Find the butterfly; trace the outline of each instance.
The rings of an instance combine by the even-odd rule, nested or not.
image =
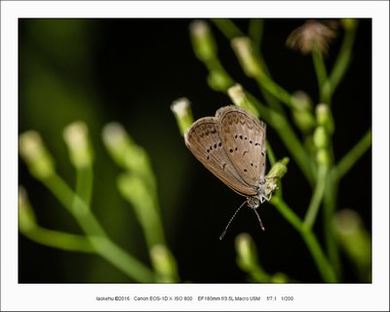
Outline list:
[[[214,117],[203,117],[194,122],[185,135],[185,144],[196,158],[212,173],[226,185],[239,194],[246,197],[245,201],[236,211],[228,223],[224,231],[219,238],[222,239],[232,221],[240,209],[246,204],[255,212],[261,227],[264,231],[264,227],[256,209],[263,202],[270,199],[272,191],[265,187],[266,153],[266,124],[249,113],[235,106],[231,105],[218,109]]]

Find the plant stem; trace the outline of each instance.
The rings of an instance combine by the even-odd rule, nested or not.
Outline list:
[[[274,153],[272,147],[268,141],[267,139],[266,142],[266,149],[269,160],[270,161],[271,167],[276,163],[276,158]]]
[[[343,41],[342,46],[336,60],[332,71],[329,77],[329,85],[328,94],[325,94],[325,97],[330,99],[335,90],[342,79],[349,65],[351,60],[352,50],[356,34],[356,27],[347,28],[345,33]]]
[[[329,282],[336,282],[337,280],[336,275],[332,267],[328,261],[317,239],[311,230],[305,227],[300,219],[283,200],[280,196],[273,196],[270,202],[271,202],[284,217],[301,235],[310,252],[319,271],[324,281]]]
[[[263,87],[272,95],[280,101],[285,104],[289,107],[291,108],[292,106],[292,98],[290,94],[283,88],[280,86],[266,74],[262,74],[261,76],[257,77],[257,81],[259,85]]]
[[[321,51],[318,50],[320,49],[314,49],[312,53],[313,62],[317,78],[318,83],[318,87],[320,99],[321,102],[325,102],[329,105],[328,101],[324,98],[324,88],[325,84],[327,81],[327,75],[326,68],[323,57]]]
[[[284,201],[280,196],[273,196],[270,201],[270,203],[274,205],[284,218],[299,232],[301,232],[302,228],[302,223],[300,219],[293,211]]]
[[[332,170],[328,175],[326,187],[324,197],[324,208],[323,212],[324,233],[326,248],[329,259],[336,271],[339,275],[341,266],[340,259],[339,250],[335,235],[333,223],[333,219],[336,208],[336,203],[338,186],[338,182],[335,178]]]
[[[341,159],[334,169],[335,179],[339,180],[347,174],[347,173],[359,159],[368,150],[371,145],[371,130],[368,130],[367,132],[351,150]]]
[[[91,253],[96,252],[90,242],[85,236],[72,234],[48,229],[38,226],[37,226],[29,231],[24,231],[23,234],[30,239],[34,241],[43,245],[63,250],[80,252]]]
[[[261,46],[263,31],[264,24],[264,20],[262,19],[251,19],[249,22],[248,34],[253,44],[252,45],[255,53],[259,55],[261,51]]]
[[[324,194],[326,183],[327,170],[328,172],[327,166],[320,165],[318,169],[316,185],[310,202],[309,207],[305,216],[304,221],[304,226],[310,229],[312,228],[315,222],[320,206]]]
[[[81,199],[85,202],[85,204],[89,206],[90,204],[92,192],[93,182],[93,173],[92,169],[90,166],[82,168],[77,168],[76,177],[76,192]]]
[[[244,35],[238,27],[229,19],[212,19],[212,21],[219,30],[230,40],[236,37],[244,36]]]
[[[318,269],[324,281],[333,283],[338,281],[337,280],[336,274],[331,265],[327,259],[317,239],[311,230],[303,229],[300,233],[314,259]]]
[[[88,205],[68,187],[68,186],[58,175],[54,174],[43,181],[45,185],[57,198],[64,206],[75,218],[83,230],[84,230],[97,253],[126,274],[131,278],[140,282],[152,282],[154,279],[154,275],[149,268],[146,267],[140,262],[131,256],[122,249],[113,243],[107,236],[105,232],[89,209]]]

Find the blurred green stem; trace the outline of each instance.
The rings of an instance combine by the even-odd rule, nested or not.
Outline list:
[[[336,206],[337,192],[340,180],[352,167],[358,160],[369,148],[371,144],[371,130],[369,130],[362,138],[339,162],[331,171],[328,175],[324,198],[324,229],[326,229],[324,233],[327,250],[330,260],[337,272],[339,272],[341,264],[340,263],[340,259],[339,250],[336,239],[333,224],[333,217],[336,210]]]
[[[323,197],[325,189],[326,184],[327,170],[328,172],[327,166],[320,165],[318,169],[316,185],[310,202],[309,207],[305,216],[304,220],[304,224],[308,229],[312,228],[315,222]]]
[[[368,150],[371,145],[371,130],[368,130],[367,132],[351,150],[341,159],[334,169],[335,179],[339,180],[343,177],[364,154]]]
[[[231,40],[232,39],[236,37],[242,36],[244,35],[238,27],[229,19],[212,19],[212,20],[215,25],[225,36]]]
[[[82,252],[91,253],[95,252],[95,251],[89,240],[84,236],[78,235],[47,229],[40,226],[37,226],[32,229],[28,231],[23,231],[23,234],[30,239],[34,241],[43,245],[59,249],[70,251]]]
[[[84,201],[87,206],[89,206],[91,201],[92,190],[93,184],[93,172],[91,167],[87,165],[87,167],[80,168],[76,168],[76,192],[80,198]]]
[[[353,45],[355,40],[356,35],[356,31],[357,25],[346,28],[345,33],[343,40],[342,46],[336,59],[334,67],[329,76],[329,88],[327,92],[324,96],[326,98],[331,99],[334,92],[347,70],[351,60],[352,54]]]
[[[317,78],[318,83],[318,87],[320,99],[320,102],[324,102],[328,104],[329,104],[329,99],[325,98],[326,92],[324,92],[325,86],[326,88],[327,79],[327,75],[326,68],[322,53],[319,49],[314,49],[312,53],[313,62]]]
[[[273,150],[270,144],[267,139],[266,143],[266,147],[267,155],[271,165],[271,168],[276,162],[276,158]]]
[[[103,229],[98,222],[86,203],[70,189],[66,183],[57,175],[53,174],[46,179],[42,181],[47,188],[51,191],[64,206],[71,213],[88,236],[89,240],[97,253],[133,279],[140,282],[152,282],[154,279],[154,274],[140,262],[128,254],[109,239]]]
[[[340,259],[339,250],[334,230],[333,221],[334,214],[336,210],[337,190],[338,190],[339,184],[332,171],[328,174],[325,191],[324,198],[323,223],[325,241],[327,253],[330,261],[335,269],[335,270],[339,275],[341,266]]]
[[[248,33],[253,45],[254,52],[258,55],[261,53],[261,45],[263,33],[264,24],[264,20],[262,19],[250,19],[249,24]]]
[[[271,78],[266,74],[264,73],[256,78],[258,84],[266,90],[277,99],[291,108],[292,106],[292,97],[285,89],[280,86]]]
[[[316,237],[312,231],[306,227],[300,219],[291,209],[284,201],[281,197],[276,195],[271,198],[271,202],[276,208],[284,217],[301,235],[310,252],[319,271],[324,281],[329,282],[336,282],[337,278],[335,273],[331,265],[325,255]]]

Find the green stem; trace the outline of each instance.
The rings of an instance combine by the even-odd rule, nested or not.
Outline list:
[[[324,88],[325,84],[327,81],[327,75],[325,63],[321,52],[319,49],[314,49],[312,53],[313,62],[317,78],[318,84],[318,88],[321,102],[326,102],[326,100],[324,97]]]
[[[88,205],[78,197],[60,177],[54,174],[42,182],[51,191],[64,206],[75,218],[83,230],[84,230],[97,253],[109,262],[121,270],[131,278],[140,282],[150,282],[154,280],[154,274],[140,262],[131,256],[111,241],[107,236],[105,232],[89,209]]]
[[[332,283],[337,282],[337,278],[336,274],[331,265],[327,259],[317,239],[311,230],[302,230],[300,233],[314,259],[318,269],[324,281]]]
[[[261,50],[261,45],[263,33],[264,21],[263,19],[251,19],[249,22],[248,34],[253,44],[252,45],[255,53],[259,55]]]
[[[332,267],[328,261],[317,239],[311,230],[304,227],[303,223],[300,219],[283,200],[280,196],[273,196],[270,202],[271,202],[282,215],[301,235],[310,252],[319,271],[324,281],[329,282],[336,282],[337,280],[336,275]]]
[[[301,232],[302,228],[302,223],[300,219],[293,211],[284,201],[281,197],[277,196],[273,196],[270,201],[270,203],[276,207],[279,212],[298,232]]]
[[[90,204],[92,192],[93,182],[93,173],[92,168],[88,166],[83,168],[78,168],[76,174],[76,192],[81,199],[89,206]]]
[[[341,265],[338,245],[336,240],[334,228],[333,223],[333,219],[336,208],[336,203],[338,186],[338,182],[335,178],[332,170],[328,175],[326,187],[324,197],[324,208],[323,212],[324,233],[326,248],[329,259],[336,271],[339,276],[340,273]]]
[[[328,94],[326,94],[326,98],[331,98],[332,95],[345,74],[347,70],[351,60],[352,51],[355,38],[356,34],[356,27],[352,27],[347,29],[343,41],[342,46],[336,60],[332,71],[329,77],[329,87]]]
[[[371,130],[368,130],[367,132],[359,141],[338,163],[333,170],[334,170],[335,177],[339,180],[348,173],[348,172],[359,159],[359,158],[363,156],[366,151],[368,150],[371,145]]]
[[[271,277],[270,275],[265,272],[260,268],[258,266],[254,265],[254,266],[245,270],[252,279],[257,282],[262,282],[266,283],[270,281]]]
[[[283,88],[280,86],[266,74],[262,74],[262,75],[256,78],[257,81],[259,85],[263,87],[272,95],[280,101],[285,104],[289,107],[291,108],[292,106],[292,98],[290,94]]]
[[[236,37],[244,36],[244,35],[238,27],[229,19],[212,19],[212,21],[221,32],[230,40]]]
[[[43,245],[63,250],[79,252],[92,253],[95,251],[90,242],[85,236],[72,234],[48,229],[38,226],[28,231],[23,231],[23,234],[30,239],[34,241]]]
[[[326,180],[327,172],[328,171],[327,166],[319,166],[318,171],[316,184],[307,212],[304,219],[304,226],[310,229],[312,228],[315,222],[324,194],[326,184]]]
[[[276,158],[273,150],[271,145],[270,144],[268,140],[266,140],[266,149],[267,153],[271,166],[272,167],[276,162]]]

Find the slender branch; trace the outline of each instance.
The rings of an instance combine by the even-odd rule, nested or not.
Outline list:
[[[93,183],[93,174],[92,169],[89,165],[88,167],[81,168],[77,168],[76,177],[76,192],[81,199],[88,205],[90,205]]]
[[[150,282],[154,280],[154,276],[153,272],[139,261],[131,256],[119,247],[108,238],[105,232],[89,209],[88,205],[78,197],[58,175],[54,174],[42,181],[45,185],[70,212],[75,218],[81,227],[86,233],[90,241],[98,254],[104,258],[109,262],[121,270],[131,278],[140,282]]]
[[[335,272],[325,255],[317,239],[311,230],[302,230],[300,233],[314,259],[318,269],[323,279],[327,282],[337,282],[337,277]]]
[[[317,78],[318,86],[319,93],[321,102],[328,102],[324,97],[324,88],[327,81],[327,75],[325,63],[322,54],[318,49],[314,49],[312,53],[313,62]]]
[[[266,148],[267,154],[271,165],[272,167],[275,163],[276,162],[276,158],[273,150],[271,145],[270,144],[268,140],[266,142]]]
[[[260,54],[261,52],[261,44],[263,35],[264,21],[263,19],[251,19],[249,22],[248,34],[250,38],[253,43],[253,48],[256,54]]]
[[[229,19],[212,19],[212,21],[219,30],[230,40],[236,37],[242,36],[244,35],[238,27]]]
[[[298,232],[301,232],[302,228],[302,223],[300,219],[293,211],[284,201],[280,196],[273,196],[270,201],[270,203],[276,207],[279,212]]]
[[[371,130],[368,130],[367,132],[359,141],[338,163],[333,170],[334,170],[335,177],[339,180],[348,173],[348,172],[359,159],[359,158],[363,156],[366,151],[368,150],[371,145]]]
[[[334,176],[333,171],[330,171],[328,175],[326,187],[324,197],[324,201],[323,218],[325,243],[328,256],[331,263],[337,273],[340,274],[340,270],[341,266],[339,250],[335,234],[333,223],[334,214],[336,209],[336,204],[338,185],[338,180]]]
[[[257,82],[261,86],[270,93],[270,94],[290,108],[292,107],[292,97],[289,93],[289,92],[279,85],[266,74],[262,74],[256,78]]]
[[[95,251],[89,240],[85,236],[72,234],[48,229],[38,226],[37,226],[32,229],[28,231],[23,231],[24,235],[33,241],[40,244],[54,248],[70,251],[82,252],[89,253],[94,253]]]
[[[304,226],[308,228],[309,229],[311,229],[315,222],[324,194],[326,184],[326,180],[327,172],[328,170],[326,166],[320,166],[318,170],[317,179],[316,185],[310,202],[309,207],[305,216],[304,221]]]
[[[325,96],[330,99],[332,95],[345,74],[347,70],[351,60],[353,45],[355,40],[356,34],[356,26],[347,29],[343,40],[342,46],[336,60],[334,67],[329,76],[330,87],[329,88],[328,95]]]

